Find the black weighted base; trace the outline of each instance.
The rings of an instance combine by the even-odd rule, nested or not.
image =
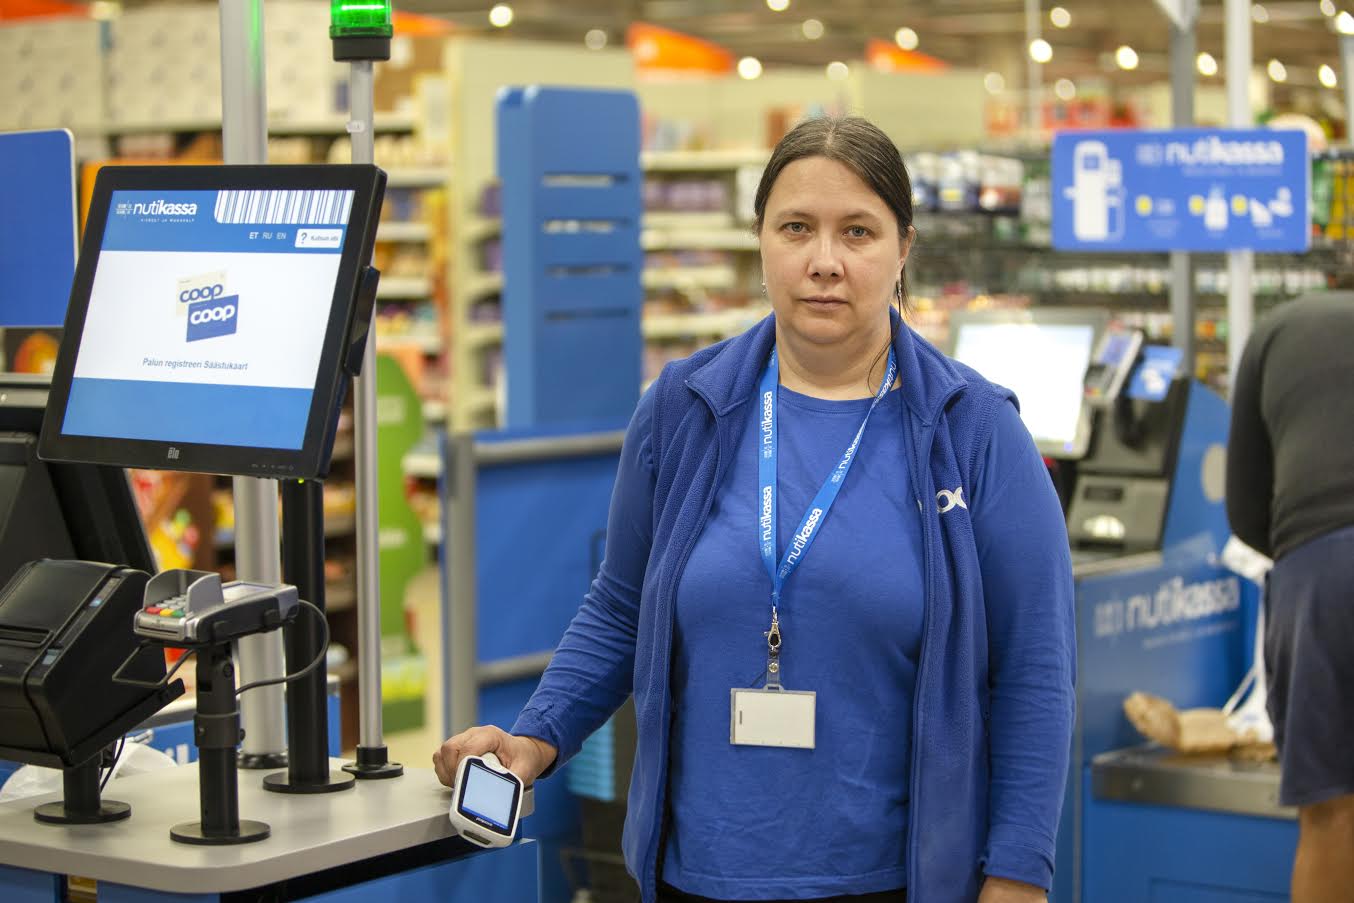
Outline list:
[[[171,827],[170,838],[177,842],[195,845],[235,845],[260,841],[270,836],[270,826],[262,822],[240,819],[238,833],[224,834],[215,833],[209,834],[204,833],[201,822],[184,823]]]
[[[284,753],[248,754],[240,753],[237,760],[239,768],[249,770],[276,770],[288,767],[288,756]]]
[[[131,809],[129,804],[113,800],[103,800],[96,811],[78,811],[68,810],[65,801],[44,804],[34,809],[34,818],[39,822],[47,824],[97,824],[119,821],[130,817]]]
[[[356,761],[343,765],[343,770],[361,780],[371,780],[393,778],[403,775],[403,765],[389,762],[386,746],[374,747],[358,746],[356,750]]]
[[[381,765],[363,765],[359,763],[349,763],[342,766],[342,770],[362,780],[382,779],[398,777],[403,775],[403,766],[398,763],[388,763]]]
[[[263,781],[263,789],[274,792],[292,794],[318,794],[342,791],[355,787],[356,779],[353,774],[331,773],[325,780],[289,780],[289,771],[266,775]]]

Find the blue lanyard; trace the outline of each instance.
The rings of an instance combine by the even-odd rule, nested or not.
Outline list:
[[[893,385],[897,370],[894,351],[890,348],[885,376],[852,442],[813,500],[786,548],[784,556],[778,568],[775,554],[777,513],[777,441],[776,406],[778,383],[778,353],[773,348],[760,384],[759,507],[758,532],[762,558],[772,581],[772,629],[769,636],[774,654],[779,646],[778,607],[785,582],[802,561],[833,504],[853,463],[862,437],[871,415]]]

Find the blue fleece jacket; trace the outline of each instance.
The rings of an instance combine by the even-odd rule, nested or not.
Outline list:
[[[999,411],[1013,396],[945,356],[901,324],[895,343],[905,410],[902,426],[912,485],[920,487],[926,612],[913,708],[907,871],[909,903],[973,903],[984,873],[1049,886],[1073,719],[1074,625],[1070,556],[1060,510],[1048,476],[1032,467],[994,477],[979,473]],[[513,732],[543,739],[558,748],[557,769],[633,691],[637,721],[637,744],[623,845],[627,866],[640,884],[643,903],[654,903],[664,831],[671,717],[670,673],[676,588],[755,400],[758,379],[774,340],[774,319],[769,317],[747,332],[668,366],[639,404],[628,431],[613,496],[605,562]],[[977,481],[999,483],[1005,509],[1025,512],[1005,529],[1007,542],[978,543],[973,526],[983,509],[965,506]],[[608,565],[632,556],[636,548],[646,549],[642,572]],[[637,496],[653,500],[651,508],[629,503]]]

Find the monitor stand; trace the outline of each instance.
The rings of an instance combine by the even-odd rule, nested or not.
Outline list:
[[[35,809],[34,817],[37,821],[49,824],[97,824],[118,821],[129,817],[132,808],[126,803],[113,800],[101,800],[100,777],[101,753],[76,766],[63,768],[63,800],[42,805]]]
[[[208,644],[197,649],[197,713],[195,719],[195,737],[199,751],[199,771],[200,821],[175,825],[170,831],[171,840],[196,845],[232,845],[263,840],[269,836],[270,828],[266,823],[239,819],[236,748],[241,739],[240,720],[230,642]]]

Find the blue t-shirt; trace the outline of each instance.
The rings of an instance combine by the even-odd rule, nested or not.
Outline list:
[[[912,706],[924,611],[921,523],[904,451],[901,392],[889,392],[871,417],[850,473],[808,552],[784,586],[779,614],[783,638],[781,659],[785,689],[816,691],[816,748],[812,750],[735,746],[730,743],[730,690],[765,683],[771,584],[758,550],[757,421],[751,417],[678,586],[672,682],[674,720],[670,752],[670,825],[664,856],[662,879],[688,893],[722,899],[794,899],[901,889],[904,885]],[[778,397],[777,562],[812,500],[854,437],[872,399],[826,402],[780,387]]]

